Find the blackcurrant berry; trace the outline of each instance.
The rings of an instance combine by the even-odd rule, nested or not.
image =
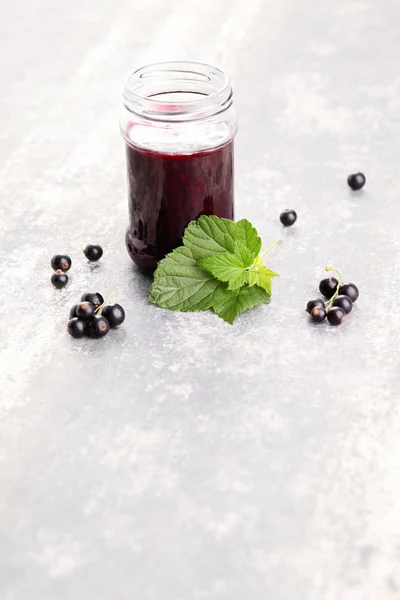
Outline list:
[[[107,319],[109,323],[111,328],[117,327],[122,324],[125,319],[125,312],[123,308],[118,304],[109,304],[111,305],[106,305],[102,311],[102,315]]]
[[[318,306],[325,308],[325,302],[321,299],[317,299],[315,300],[311,300],[307,303],[306,310],[310,315],[312,310],[312,309]]]
[[[356,190],[355,191],[360,189],[365,185],[366,181],[365,175],[362,173],[355,173],[357,174],[353,174],[349,175],[347,181],[352,190]]]
[[[76,309],[76,313],[77,317],[81,319],[86,320],[90,318],[94,315],[95,311],[94,305],[92,303],[85,301],[87,302],[82,302],[77,305]]]
[[[285,209],[280,215],[280,220],[283,225],[287,227],[292,225],[296,222],[297,218],[297,214],[294,210],[290,209]]]
[[[86,331],[86,322],[76,317],[71,319],[68,323],[67,329],[69,334],[73,337],[76,338],[80,338],[84,336]]]
[[[96,338],[100,338],[104,336],[109,332],[110,326],[108,321],[105,317],[101,316],[95,315],[87,323],[87,333],[89,337]]]
[[[78,305],[76,304],[74,305],[73,305],[71,309],[69,315],[71,320],[72,319],[76,317],[77,317],[76,310],[76,309]]]
[[[330,277],[332,278],[327,278],[321,281],[319,285],[319,291],[328,299],[332,298],[332,297],[336,291],[339,282],[338,281],[335,277]]]
[[[338,295],[335,299],[333,303],[333,306],[337,306],[343,309],[346,314],[349,314],[351,311],[353,306],[353,302],[352,301],[348,296],[344,295]]]
[[[342,284],[339,289],[339,294],[347,296],[351,299],[353,303],[358,299],[359,295],[359,291],[356,285],[352,283],[345,283],[347,284]]]
[[[323,322],[326,317],[326,311],[324,306],[319,305],[314,307],[311,311],[310,316],[311,314],[311,319],[315,322]]]
[[[54,270],[55,271],[60,270],[64,272],[68,271],[70,269],[72,262],[70,257],[66,255],[56,255],[52,257],[51,262],[51,266]]]
[[[84,293],[81,299],[82,302],[89,302],[97,309],[100,305],[104,303],[104,299],[103,296],[99,293]]]
[[[64,288],[67,284],[69,279],[67,274],[63,273],[61,270],[57,270],[56,273],[53,274],[51,278],[51,284],[58,289]]]
[[[96,262],[97,261],[102,257],[103,253],[103,249],[98,245],[89,245],[91,244],[87,245],[83,252],[88,260],[92,262]]]
[[[327,318],[330,324],[334,326],[338,326],[345,321],[346,317],[345,311],[341,308],[336,306],[327,311]]]

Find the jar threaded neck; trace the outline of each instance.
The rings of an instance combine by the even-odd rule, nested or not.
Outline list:
[[[216,68],[203,63],[174,61],[170,62],[152,64],[135,71],[128,76],[123,93],[123,103],[127,110],[143,118],[155,121],[178,122],[201,120],[225,111],[233,104],[233,94],[228,75]]]

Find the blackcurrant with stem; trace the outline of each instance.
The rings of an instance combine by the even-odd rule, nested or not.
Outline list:
[[[359,291],[356,285],[352,283],[344,283],[346,284],[341,284],[341,285],[339,289],[339,294],[347,296],[351,299],[353,303],[358,299],[359,295]]]
[[[95,309],[97,309],[100,305],[104,303],[104,299],[102,295],[99,293],[90,293],[90,292],[82,295],[81,300],[83,302],[89,302],[94,305]]]
[[[340,307],[334,306],[327,311],[327,318],[330,324],[334,326],[337,326],[344,322],[346,318],[346,314],[344,310]]]
[[[325,306],[317,305],[312,309],[310,313],[312,321],[319,323],[325,320],[326,316],[326,311]]]
[[[90,244],[85,247],[85,248],[83,252],[88,260],[91,262],[96,262],[101,258],[103,254],[103,250],[101,246],[99,245],[94,245]]]
[[[84,320],[87,320],[94,316],[95,311],[95,308],[93,304],[87,301],[79,303],[76,307],[76,313],[77,317]]]
[[[85,335],[86,329],[86,322],[83,320],[76,317],[73,317],[68,323],[67,330],[70,335],[75,338],[81,338]]]
[[[320,306],[324,308],[325,308],[325,302],[321,299],[317,299],[315,300],[311,300],[307,303],[306,310],[310,315],[311,313],[311,312],[315,307]]]
[[[110,327],[108,320],[102,316],[94,315],[87,323],[87,333],[89,337],[94,338],[99,338],[103,337],[109,333]]]
[[[339,295],[334,299],[333,306],[337,306],[344,310],[345,313],[348,314],[351,312],[353,306],[353,302],[352,301],[348,296],[344,295]]]
[[[297,218],[297,213],[292,209],[285,209],[280,215],[280,220],[282,224],[286,227],[291,226],[296,222]]]
[[[366,181],[365,175],[363,173],[359,172],[359,173],[349,175],[347,180],[348,184],[352,190],[356,191],[360,189],[365,185]]]
[[[71,259],[68,255],[63,255],[59,254],[61,255],[54,255],[51,260],[51,267],[52,267],[54,271],[60,270],[64,272],[68,271],[71,267],[72,262]]]
[[[335,277],[331,277],[331,278],[322,279],[319,285],[319,290],[322,294],[324,296],[328,299],[331,299],[332,297],[335,293],[337,289],[339,282]]]
[[[51,278],[51,282],[54,287],[58,289],[60,289],[64,288],[67,284],[69,279],[67,274],[63,273],[63,271],[57,269],[56,273],[53,274]]]
[[[110,304],[105,306],[102,310],[102,315],[109,321],[110,327],[114,328],[120,326],[124,322],[125,318],[125,312],[122,306],[118,304]]]

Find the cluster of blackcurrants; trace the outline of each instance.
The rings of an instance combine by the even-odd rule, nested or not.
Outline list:
[[[71,309],[67,329],[69,334],[75,338],[81,338],[85,336],[93,338],[101,338],[108,334],[110,328],[117,328],[125,321],[125,310],[118,304],[106,304],[102,295],[98,293],[85,293],[82,297],[80,303],[74,305]]]
[[[71,258],[67,255],[58,254],[52,257],[51,262],[51,266],[55,272],[51,278],[52,285],[58,289],[62,289],[68,284],[69,278],[66,272],[71,268],[72,262]],[[98,245],[93,245],[89,244],[83,251],[87,259],[91,262],[96,262],[103,256],[103,249]]]
[[[324,321],[326,317],[330,325],[337,326],[344,322],[347,314],[351,312],[354,303],[359,296],[359,291],[356,285],[352,283],[347,283],[343,284],[340,272],[330,267],[326,267],[327,271],[333,270],[339,273],[340,281],[334,277],[327,278],[322,280],[319,285],[319,289],[322,294],[327,299],[326,303],[323,299],[310,300],[307,304],[306,310],[310,314],[312,321],[319,323]]]

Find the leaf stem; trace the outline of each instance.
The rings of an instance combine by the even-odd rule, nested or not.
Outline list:
[[[269,252],[280,242],[282,241],[282,238],[278,237],[264,252],[261,256],[260,258],[263,259],[266,255]]]
[[[253,264],[246,268],[246,271],[251,271],[255,270],[258,271],[258,269],[262,266],[264,266],[263,260],[267,253],[271,251],[281,240],[282,242],[282,238],[277,238],[264,252],[263,254],[255,258]]]

